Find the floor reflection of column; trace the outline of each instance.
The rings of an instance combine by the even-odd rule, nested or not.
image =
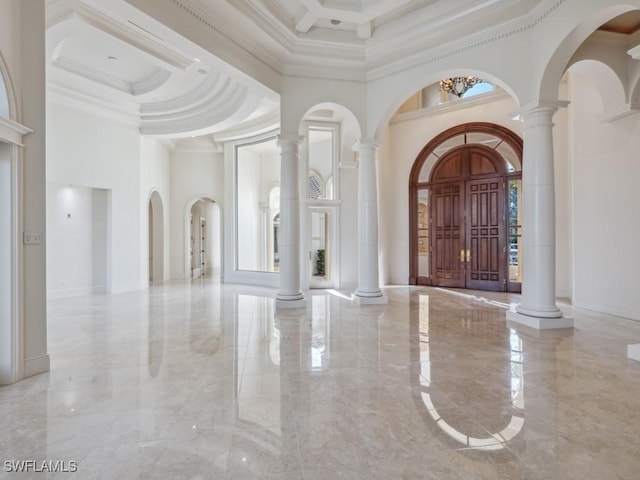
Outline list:
[[[302,331],[307,317],[306,310],[298,309],[275,309],[274,327],[279,333],[280,383],[280,411],[282,443],[282,458],[291,471],[301,470],[297,430],[297,422],[301,420],[294,414],[305,400],[302,394],[302,388],[300,382],[300,375],[303,363],[301,350],[302,340]]]
[[[509,446],[529,470],[539,478],[567,478],[561,467],[565,462],[560,453],[562,438],[559,426],[562,421],[561,408],[558,402],[557,393],[562,391],[560,371],[562,364],[557,354],[557,347],[562,340],[573,335],[573,330],[561,330],[540,332],[526,329],[519,329],[518,334],[522,340],[526,366],[524,376],[524,395],[526,399],[526,424],[522,435],[518,441]]]

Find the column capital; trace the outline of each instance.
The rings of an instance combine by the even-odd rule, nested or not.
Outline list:
[[[383,143],[383,141],[379,139],[361,138],[351,147],[354,152],[359,152],[363,149],[370,149],[377,150]]]
[[[527,120],[535,116],[548,116],[549,120],[558,109],[568,107],[570,101],[556,100],[554,101],[538,101],[532,102],[521,107],[511,115],[513,119]]]
[[[281,147],[289,145],[295,145],[300,146],[304,140],[305,137],[300,135],[294,134],[279,134],[276,138],[277,147]]]

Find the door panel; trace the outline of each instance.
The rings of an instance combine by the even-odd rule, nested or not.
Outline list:
[[[469,243],[470,257],[468,259],[466,284],[468,288],[490,290],[502,290],[504,275],[504,227],[503,218],[500,206],[504,204],[502,179],[494,179],[470,180],[466,181],[466,193],[468,212],[466,231],[466,235]]]
[[[457,182],[433,187],[433,246],[435,262],[433,276],[435,284],[440,286],[459,287],[465,287],[465,273],[464,264],[460,259],[460,253],[464,247],[463,204],[464,182]]]

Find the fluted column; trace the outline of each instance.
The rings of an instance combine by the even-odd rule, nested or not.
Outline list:
[[[376,152],[380,144],[377,140],[370,139],[362,139],[354,145],[353,149],[359,153],[358,189],[358,287],[351,299],[358,304],[386,304],[387,300],[379,287],[378,272],[378,213],[376,167]]]
[[[573,326],[573,319],[564,316],[556,304],[555,251],[555,196],[552,123],[552,117],[559,106],[566,106],[566,101],[550,104],[540,104],[523,109],[521,113],[524,123],[523,184],[522,200],[523,204],[523,267],[521,303],[507,313],[509,320],[539,329],[565,328]]]
[[[283,135],[278,136],[277,141],[281,151],[280,217],[280,240],[279,244],[280,260],[280,287],[276,297],[276,308],[294,308],[303,307],[307,304],[301,291],[300,272],[300,198],[298,177],[299,149],[304,137],[297,135]]]

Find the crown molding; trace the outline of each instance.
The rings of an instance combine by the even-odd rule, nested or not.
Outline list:
[[[400,73],[421,68],[434,62],[502,40],[535,28],[567,0],[556,0],[552,5],[543,9],[541,5],[534,9],[530,14],[480,33],[464,37],[461,39],[435,48],[429,49],[381,67],[375,68],[368,71],[367,80],[372,81],[378,81]]]
[[[408,121],[442,115],[457,111],[495,102],[508,99],[513,99],[509,93],[502,89],[496,89],[494,91],[476,95],[466,99],[464,98],[450,101],[440,104],[410,112],[395,115],[389,122],[391,125]]]
[[[281,75],[283,64],[281,60],[267,52],[266,49],[256,45],[249,45],[247,39],[241,39],[236,33],[232,33],[228,26],[223,24],[215,17],[208,12],[203,10],[191,2],[183,0],[168,0],[175,6],[218,35],[222,37],[237,49],[250,56],[270,70]]]
[[[253,121],[245,122],[239,125],[223,131],[215,133],[213,136],[216,142],[221,142],[232,141],[263,134],[274,131],[279,129],[280,123],[280,112],[274,112],[273,114],[267,117],[257,119]]]
[[[137,104],[130,102],[117,102],[113,100],[99,98],[95,94],[95,92],[87,93],[81,91],[76,88],[71,88],[63,85],[52,80],[47,81],[47,102],[52,101],[57,103],[66,107],[71,107],[112,120],[119,121],[132,126],[139,127],[140,120],[139,109]]]
[[[52,61],[51,65],[64,71],[81,77],[86,79],[114,89],[127,94],[132,94],[133,87],[130,83],[113,76],[109,74],[92,68],[68,57],[60,55]]]

